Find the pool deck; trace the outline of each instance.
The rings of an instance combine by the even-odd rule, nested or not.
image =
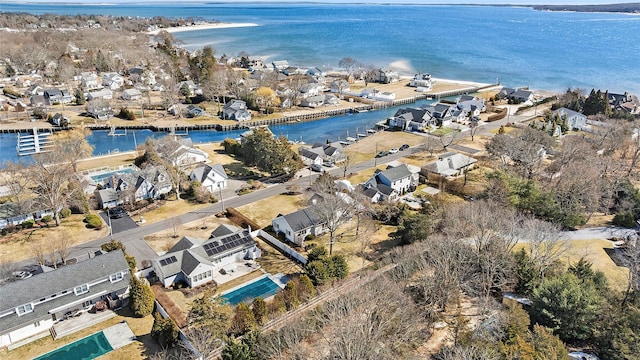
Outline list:
[[[103,330],[104,334],[111,346],[114,350],[125,346],[133,342],[136,338],[134,334],[128,325],[125,321],[120,323],[112,326]]]
[[[110,310],[98,313],[90,313],[87,311],[80,312],[78,316],[67,319],[54,324],[56,339],[76,332],[109,319],[117,315],[116,313]]]

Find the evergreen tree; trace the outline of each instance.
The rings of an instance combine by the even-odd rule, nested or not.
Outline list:
[[[164,319],[157,311],[154,315],[154,321],[152,329],[150,334],[161,346],[165,348],[172,347],[177,343],[179,335],[178,333],[178,329],[174,321],[169,317]]]
[[[411,213],[405,210],[401,215],[399,219],[398,229],[397,230],[396,235],[401,241],[401,243],[407,245],[416,242],[426,240],[432,231],[431,222],[428,215],[420,213]]]
[[[76,88],[74,91],[75,100],[77,105],[83,105],[86,103],[86,99],[84,95],[84,93],[81,88]]]
[[[262,297],[258,297],[253,300],[252,309],[256,323],[259,325],[264,325],[268,320],[267,309],[267,305],[265,301]]]
[[[130,286],[129,305],[131,309],[136,317],[144,317],[148,315],[153,311],[155,298],[150,286],[146,281],[144,282],[135,276],[131,276]]]
[[[331,279],[331,274],[330,276],[329,271],[325,262],[321,260],[315,260],[308,263],[305,268],[308,276],[316,287],[324,284]]]
[[[305,302],[308,301],[316,295],[316,290],[311,280],[308,275],[304,274],[300,276],[299,281],[300,286],[299,287],[299,292],[301,300]]]
[[[197,327],[207,327],[211,332],[213,337],[220,339],[224,339],[233,317],[233,310],[231,306],[227,305],[221,297],[215,295],[214,290],[208,290],[204,292],[203,296],[198,298],[193,301],[188,317],[190,325]]]
[[[515,289],[516,293],[524,295],[530,295],[533,291],[537,283],[538,276],[538,272],[535,268],[524,248],[522,248],[514,255],[516,262],[516,271],[517,283]]]
[[[256,320],[253,312],[247,304],[241,303],[236,307],[234,317],[232,321],[231,332],[237,335],[241,335],[247,332],[252,329],[256,327]]]
[[[283,291],[283,297],[288,310],[296,309],[300,304],[300,300],[299,300],[297,288],[295,282],[289,281],[286,285]]]
[[[348,265],[344,256],[342,255],[334,255],[330,258],[331,264],[331,276],[336,279],[345,279],[348,275]]]
[[[249,346],[244,342],[234,338],[228,340],[222,352],[222,360],[252,360],[256,359],[255,354],[253,354]]]

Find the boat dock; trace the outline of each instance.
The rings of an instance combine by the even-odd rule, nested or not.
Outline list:
[[[18,133],[18,137],[16,149],[18,155],[23,156],[32,155],[37,153],[50,152],[54,144],[52,139],[50,139],[52,132],[48,131],[40,132],[37,128],[33,128],[31,132],[27,133]]]

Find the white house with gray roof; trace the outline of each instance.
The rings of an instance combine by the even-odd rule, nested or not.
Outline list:
[[[568,129],[573,130],[573,129],[580,130],[584,130],[588,128],[587,121],[587,117],[583,114],[563,107],[553,111],[552,116],[556,117],[557,116],[566,121]]]
[[[251,234],[250,229],[241,229],[228,225],[218,227],[208,239],[189,237],[184,237],[166,253],[151,261],[156,274],[166,288],[175,283],[184,282],[191,288],[211,282],[215,274],[228,265],[243,260],[255,260],[261,256],[261,252]]]
[[[374,173],[373,177],[367,181],[368,187],[377,187],[381,184],[392,189],[399,194],[402,194],[406,192],[411,191],[417,187],[419,179],[419,169],[414,167],[410,167],[406,164],[390,164],[384,171],[377,169]]]
[[[304,241],[308,235],[317,236],[328,231],[325,223],[317,216],[313,212],[310,208],[305,208],[286,215],[279,214],[276,218],[272,220],[272,226],[274,231],[278,234],[283,234],[286,240],[296,244],[299,246],[304,246]]]
[[[128,297],[130,274],[129,268],[122,251],[113,251],[78,263],[61,267],[56,270],[35,275],[29,278],[6,283],[0,285],[0,347],[7,346],[50,329],[55,323],[64,319],[69,312],[90,309],[97,301],[105,301],[112,309],[123,305]]]
[[[217,190],[226,188],[227,184],[228,177],[224,169],[221,164],[214,164],[210,166],[206,165],[198,167],[191,172],[189,176],[192,181],[199,181],[205,189],[212,193]]]
[[[477,159],[459,153],[451,152],[447,152],[447,153],[439,155],[437,160],[424,166],[422,169],[423,173],[427,174],[432,173],[447,177],[454,177],[459,176],[472,169],[477,161]]]

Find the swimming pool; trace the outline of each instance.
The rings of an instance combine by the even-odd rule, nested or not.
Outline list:
[[[120,170],[109,172],[104,173],[90,176],[92,180],[96,183],[100,183],[105,179],[112,175],[117,174],[122,174],[134,172],[132,168],[126,168]]]
[[[281,287],[268,276],[265,277],[242,287],[229,292],[222,295],[222,298],[229,304],[234,306],[243,302],[249,302],[258,297],[267,298],[275,294]]]
[[[35,358],[34,360],[65,360],[69,359],[80,360],[90,360],[114,350],[102,331],[99,332],[84,338],[45,354]]]

